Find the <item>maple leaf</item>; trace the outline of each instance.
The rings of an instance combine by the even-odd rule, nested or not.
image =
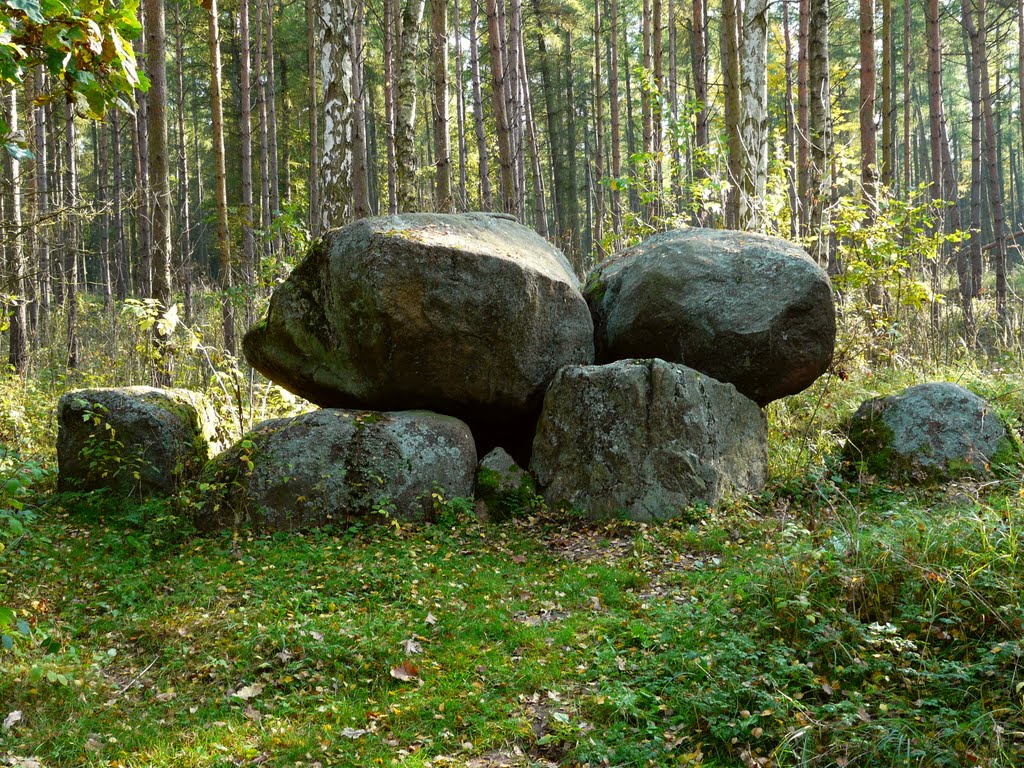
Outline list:
[[[4,720],[2,726],[3,731],[8,731],[17,723],[22,719],[22,712],[17,710],[10,712]]]
[[[418,667],[407,659],[400,664],[390,669],[390,675],[396,679],[403,681],[410,681],[418,678],[419,674]]]

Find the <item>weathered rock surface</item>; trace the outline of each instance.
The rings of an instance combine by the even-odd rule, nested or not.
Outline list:
[[[445,497],[471,497],[477,460],[475,444],[469,428],[458,419],[424,411],[385,413],[322,409],[295,417],[264,421],[207,466],[202,479],[213,486],[211,502],[195,517],[200,529],[211,529],[246,522],[265,529],[284,530],[313,527],[335,521],[386,514],[399,520],[421,520],[429,517],[433,509],[431,494],[437,491]]]
[[[982,398],[955,384],[943,382],[916,385],[890,396],[871,399],[861,405],[851,420],[846,456],[873,474],[900,481],[936,481],[966,475],[987,475],[993,465],[1020,463],[1020,453],[1007,427],[993,407]]]
[[[622,513],[638,521],[671,518],[696,501],[715,505],[728,491],[743,492],[761,489],[767,478],[767,420],[758,406],[729,386],[679,364],[650,359],[621,361],[601,366],[572,366],[561,369],[547,392],[534,446],[531,469],[550,504],[568,503],[595,518]]]
[[[68,392],[60,400],[58,406],[58,489],[62,491],[93,490],[106,487],[123,494],[173,494],[185,481],[197,477],[210,456],[221,449],[216,437],[217,418],[209,402],[201,394],[181,389],[161,389],[139,386],[122,388],[85,389]]]
[[[494,520],[505,519],[529,510],[529,505],[537,493],[536,483],[530,475],[518,465],[512,456],[502,448],[498,447],[489,452],[480,462],[477,469],[475,493],[478,512],[485,513],[487,518]]]
[[[538,413],[546,385],[562,365],[593,362],[593,324],[577,282],[565,257],[533,231],[502,215],[480,214],[412,214],[365,219],[328,234],[273,294],[267,318],[254,326],[243,339],[246,358],[258,370],[282,386],[322,406],[381,410],[428,409],[459,417],[472,423],[521,426]]]
[[[588,277],[584,293],[594,317],[598,363],[621,359],[655,357],[686,365],[732,385],[760,405],[805,389],[826,370],[833,356],[836,328],[832,291],[826,274],[799,247],[776,238],[740,232],[693,228],[658,234],[598,266]]]

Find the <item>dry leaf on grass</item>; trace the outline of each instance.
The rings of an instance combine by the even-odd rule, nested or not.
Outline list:
[[[408,659],[397,666],[390,668],[390,675],[396,679],[403,681],[410,681],[418,678],[419,674],[418,667]]]

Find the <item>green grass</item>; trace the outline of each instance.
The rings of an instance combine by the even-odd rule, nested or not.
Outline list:
[[[1020,485],[958,486],[930,496],[819,479],[776,484],[759,499],[656,527],[622,521],[598,524],[548,515],[483,527],[454,509],[443,526],[362,526],[296,535],[198,536],[165,505],[126,508],[98,495],[59,498],[40,513],[27,534],[0,556],[0,605],[11,605],[32,629],[0,656],[0,718],[17,709],[23,718],[0,736],[0,758],[34,756],[43,766],[396,765],[532,765],[808,765],[1014,766],[1024,762],[1023,670],[1024,568],[1021,557],[1023,516]],[[418,668],[414,680],[397,680],[390,672],[408,659]]]

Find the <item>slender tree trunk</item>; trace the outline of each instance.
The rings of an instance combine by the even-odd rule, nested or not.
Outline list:
[[[354,17],[351,27],[352,39],[350,52],[352,59],[352,127],[351,131],[352,143],[352,213],[354,218],[359,219],[371,215],[367,155],[364,66],[364,52],[365,0],[355,0]]]
[[[172,261],[171,218],[171,196],[169,180],[168,131],[167,105],[168,99],[166,68],[166,26],[163,0],[146,0],[147,74],[151,84],[148,93],[148,170],[152,217],[152,294],[164,312],[169,311],[172,305],[171,265]],[[156,377],[162,385],[170,384],[172,376],[168,333],[161,332],[159,323],[156,327],[157,352],[160,359]]]
[[[460,7],[460,0],[454,0],[454,16],[453,20],[455,43],[455,66],[456,76],[455,81],[456,103],[457,138],[459,162],[458,208],[465,211],[468,207],[467,191],[468,183],[468,153],[466,135],[466,111],[464,81],[463,77],[464,69]]]
[[[215,177],[216,232],[218,257],[218,273],[221,292],[222,323],[225,347],[230,354],[235,354],[236,344],[234,311],[231,293],[233,282],[228,222],[223,115],[221,83],[222,75],[218,10],[216,0],[201,0],[208,16],[208,46],[211,64],[210,89]]]
[[[267,156],[268,164],[267,172],[270,186],[270,226],[281,213],[281,205],[276,102],[276,82],[274,36],[274,14],[271,0],[266,0],[265,6],[266,38],[266,52],[265,59],[266,81],[265,87],[266,97],[266,116],[268,152]],[[278,230],[272,239],[268,237],[268,245],[273,244],[276,251],[281,249],[281,236]]]
[[[764,208],[767,186],[768,164],[767,40],[768,36],[767,0],[746,0],[743,13],[741,85],[741,139],[744,155],[741,166],[739,212],[739,227],[744,230],[763,231],[765,227]]]
[[[1007,249],[1003,200],[1003,188],[1000,167],[994,111],[994,104],[990,86],[986,20],[987,0],[976,0],[978,20],[976,35],[977,45],[975,56],[980,86],[989,186],[989,201],[991,206],[994,242],[994,252],[992,258],[996,279],[996,291],[997,313],[1001,329],[1006,332],[1009,321],[1007,299],[1007,280],[1006,271]]]
[[[579,210],[579,186],[577,172],[578,165],[576,153],[578,144],[577,133],[577,111],[575,99],[574,81],[571,56],[572,42],[570,30],[566,27],[562,31],[563,72],[565,76],[566,135],[564,145],[566,166],[568,170],[565,178],[566,194],[559,196],[565,205],[566,212],[565,217],[567,229],[562,231],[563,250],[575,269],[577,276],[583,276],[583,256],[580,237],[581,233]]]
[[[875,65],[875,35],[874,28],[875,0],[860,0],[860,93],[859,106],[861,145],[861,180],[864,198],[868,206],[869,214],[872,218],[877,209],[877,194],[878,176],[875,119],[875,94],[876,88]]]
[[[112,208],[114,239],[113,267],[114,271],[114,294],[118,302],[125,301],[128,291],[128,266],[126,260],[125,236],[123,220],[122,182],[123,176],[121,141],[121,113],[116,107],[111,113],[111,134],[113,177],[113,192]]]
[[[402,31],[398,53],[396,156],[397,166],[398,206],[400,211],[410,211],[416,208],[417,193],[416,182],[415,126],[416,122],[416,75],[418,40],[426,0],[407,0],[402,19]]]
[[[602,80],[601,67],[601,27],[600,0],[595,0],[594,5],[593,30],[594,56],[593,85],[592,91],[593,97],[595,141],[594,164],[594,190],[595,202],[592,257],[596,262],[604,259],[603,236],[604,214],[603,169],[603,101],[601,91]]]
[[[496,0],[487,0],[489,39],[491,58],[492,91],[498,148],[499,152],[501,200],[502,211],[515,212],[516,204],[513,177],[513,164],[510,130],[508,119],[508,105],[502,47],[503,34],[500,24]]]
[[[64,260],[63,279],[63,294],[66,304],[66,319],[67,365],[68,369],[75,369],[79,366],[80,356],[80,345],[78,333],[78,267],[77,250],[80,245],[76,217],[73,211],[78,202],[77,179],[77,140],[74,119],[74,104],[72,94],[68,91],[65,101],[65,129],[64,174],[63,189],[65,205],[69,212],[65,244],[66,251]]]
[[[471,6],[469,26],[470,56],[475,132],[479,164],[480,186],[480,207],[489,211],[493,206],[489,169],[489,158],[486,138],[481,84],[478,29],[479,25],[479,0],[471,0]]]
[[[397,171],[395,145],[396,137],[395,86],[394,82],[395,70],[395,51],[397,39],[398,19],[396,12],[396,0],[383,0],[384,12],[383,21],[384,25],[383,46],[385,116],[387,145],[387,164],[388,210],[391,215],[398,211],[397,184]]]
[[[612,190],[612,220],[617,242],[622,238],[622,206],[619,180],[622,176],[621,157],[621,138],[619,104],[618,41],[618,0],[609,0],[609,94]]]
[[[974,285],[975,263],[979,274],[982,262],[981,219],[981,207],[983,187],[982,170],[982,111],[979,70],[975,56],[978,42],[969,0],[962,0],[962,16],[971,105],[971,139],[970,238],[966,246],[961,246],[958,250],[957,268],[960,288],[960,296],[965,318],[966,333],[969,343],[973,342],[973,315],[972,300],[977,294],[978,285]]]
[[[148,170],[147,104],[148,98],[144,92],[136,91],[137,107],[134,114],[133,137],[133,146],[135,169],[136,224],[138,234],[138,242],[136,251],[138,275],[136,286],[141,297],[150,297],[152,293],[152,222],[151,218]],[[146,52],[146,41],[144,33],[139,35],[137,54],[144,59]],[[140,8],[140,23],[145,24],[145,6]]]
[[[809,231],[811,203],[810,123],[809,118],[810,96],[809,49],[810,0],[798,0],[798,40],[799,44],[797,81],[798,85],[797,153],[798,194],[800,202],[799,230],[803,235]]]
[[[808,71],[810,170],[809,191],[811,198],[811,211],[810,231],[820,231],[824,223],[823,219],[830,190],[829,160],[832,143],[831,97],[828,38],[829,0],[810,0],[809,9],[810,15],[808,29]],[[819,261],[825,261],[829,253],[826,243],[820,238],[815,254]]]
[[[521,23],[518,27],[520,38],[517,48],[522,97],[531,164],[531,173],[534,196],[534,208],[537,232],[544,237],[548,237],[547,213],[545,199],[545,192],[538,139],[531,98],[531,92],[525,54],[524,27]]]
[[[786,173],[788,185],[790,214],[789,233],[791,239],[798,237],[800,233],[800,199],[798,195],[797,184],[796,111],[794,107],[794,94],[792,68],[793,61],[789,10],[790,0],[782,0],[786,93],[786,131],[785,135],[787,164]]]
[[[316,237],[319,233],[319,224],[321,220],[319,186],[319,161],[320,153],[318,137],[318,117],[320,110],[317,87],[316,42],[316,13],[315,0],[306,0],[307,47],[308,109],[309,153],[309,172],[308,176],[309,198],[309,224],[312,236]],[[390,86],[390,78],[386,75],[386,88]],[[390,0],[385,0],[386,11],[390,6]],[[386,41],[390,39],[390,30],[385,36]],[[251,117],[250,119],[250,147],[251,145]]]
[[[893,55],[894,51],[892,26],[893,22],[892,0],[882,0],[882,62],[881,69],[882,117],[881,121],[882,137],[882,161],[880,171],[880,179],[882,186],[888,188],[892,186],[894,169],[895,120],[895,95],[893,71]]]
[[[242,272],[243,282],[247,287],[245,307],[245,322],[248,327],[255,321],[254,293],[256,266],[256,244],[253,215],[252,140],[252,117],[251,113],[252,91],[250,76],[251,39],[250,22],[250,0],[240,0],[239,23],[240,49],[239,85],[240,99],[240,112],[239,123],[241,163],[241,190]],[[310,209],[315,209],[312,196],[318,183],[315,179],[310,192],[311,196]],[[316,229],[316,222],[311,221],[311,225]],[[315,142],[315,137],[311,135],[311,142]],[[311,130],[315,130],[315,125],[311,125]]]
[[[452,193],[452,170],[450,140],[449,100],[448,87],[448,41],[447,0],[431,0],[431,84],[433,100],[433,122],[435,165],[435,203],[438,211],[449,212],[454,211],[454,201]]]
[[[741,94],[739,48],[739,26],[737,8],[737,0],[723,0],[722,25],[722,40],[723,70],[725,97],[725,116],[728,152],[728,175],[729,187],[726,209],[726,220],[728,228],[737,229],[740,225],[740,192],[743,175],[743,150],[740,130],[741,112]]]
[[[4,187],[3,202],[7,234],[4,238],[6,281],[6,289],[11,297],[8,322],[8,337],[9,345],[8,364],[18,375],[25,374],[28,364],[28,346],[26,305],[27,289],[26,274],[27,270],[23,236],[22,232],[20,163],[10,152],[0,150],[3,162]],[[12,136],[18,133],[18,117],[17,92],[13,89],[3,96],[4,118]]]
[[[256,78],[256,100],[260,150],[260,209],[261,249],[265,255],[270,253],[270,232],[272,221],[270,186],[270,172],[267,89],[264,61],[265,45],[264,6],[263,0],[255,0],[256,12],[255,26],[256,36],[253,54],[253,73]],[[321,181],[321,194],[323,198],[331,197],[324,189]],[[327,87],[326,81],[324,85],[325,91]]]
[[[113,293],[110,244],[109,176],[110,170],[109,145],[106,127],[106,119],[93,122],[93,135],[97,148],[97,164],[94,169],[97,183],[95,205],[98,215],[94,220],[99,226],[99,253],[102,275],[103,307],[109,311],[113,309]]]
[[[51,157],[47,140],[46,120],[47,110],[41,106],[35,106],[32,111],[34,137],[33,188],[33,211],[35,220],[40,221],[48,214],[50,206],[49,163]],[[38,284],[37,295],[41,310],[49,310],[51,298],[50,239],[50,227],[39,226],[35,234],[35,243],[36,247],[35,262],[38,273]],[[36,67],[33,82],[33,98],[41,97],[45,91],[45,74],[42,65]],[[114,215],[119,223],[121,214],[119,186],[115,175],[115,200]],[[113,114],[115,129],[115,151],[117,151],[118,134],[116,132],[116,124],[118,113],[115,107]],[[119,152],[115,164],[115,174],[119,168]],[[118,231],[118,245],[122,239],[122,234]]]
[[[176,87],[177,115],[176,114],[177,168],[178,252],[182,273],[181,281],[183,290],[185,322],[191,324],[194,318],[191,243],[191,228],[188,173],[187,148],[185,133],[184,70],[183,35],[180,10],[181,2],[175,3]]]

